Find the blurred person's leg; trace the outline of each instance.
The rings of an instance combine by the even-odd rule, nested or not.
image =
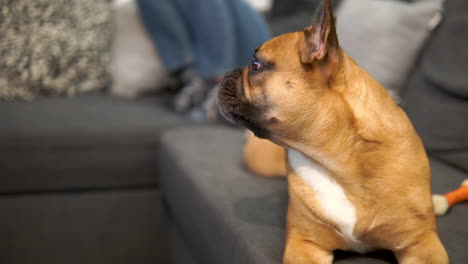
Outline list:
[[[254,53],[254,49],[271,38],[272,36],[271,32],[263,17],[254,10],[243,0],[226,1],[230,2],[232,6],[231,10],[234,19],[236,39],[236,44],[235,55],[236,61],[232,68],[244,67],[251,59]]]
[[[204,78],[209,79],[217,79],[227,71],[236,68],[245,66],[249,61],[255,48],[272,37],[264,18],[243,0],[174,0],[182,11],[192,37],[195,53],[195,65]]]
[[[211,8],[205,8],[200,5],[199,8],[202,8],[198,14],[204,18],[207,25],[212,24],[203,28],[199,28],[198,34],[199,42],[195,36],[194,42],[197,45],[196,50],[196,59],[198,68],[203,75],[211,80],[220,81],[225,72],[237,68],[243,67],[248,63],[252,56],[254,49],[272,37],[269,28],[261,15],[257,13],[254,9],[243,0],[203,0],[196,3],[214,3],[217,7],[216,12]],[[209,93],[206,93],[204,102],[200,106],[193,109],[190,114],[190,118],[200,120],[213,120],[218,118],[217,99],[217,95],[216,82],[211,82],[213,87]],[[176,0],[180,2],[195,2],[192,0]],[[214,25],[217,21],[222,21],[222,24]],[[214,12],[220,17],[211,16]],[[203,31],[209,29],[208,33]],[[195,9],[195,7],[190,7],[190,9]]]
[[[232,0],[173,0],[177,5],[181,12],[184,18],[192,40],[195,57],[194,65],[203,77],[208,80],[217,78],[224,75],[225,72],[233,67],[235,63],[235,26],[233,23],[233,18],[228,3]]]
[[[228,70],[245,65],[248,61],[254,48],[270,38],[271,34],[263,18],[242,0],[138,0],[141,17],[146,27],[157,47],[168,70],[172,72],[179,70],[192,63],[205,79],[212,79],[221,76]]]
[[[243,0],[231,0],[225,2],[228,7],[234,28],[234,32],[232,32],[233,42],[234,47],[232,53],[234,60],[230,62],[231,64],[226,66],[225,71],[243,67],[251,60],[255,48],[271,38],[271,34],[269,28],[261,15],[259,14],[253,9]],[[213,89],[207,96],[200,108],[195,109],[191,114],[193,119],[203,119],[214,120],[218,118],[219,114],[217,106],[217,89]]]
[[[181,13],[193,44],[194,59],[192,71],[200,74],[203,79],[197,79],[184,87],[174,99],[174,108],[180,112],[184,112],[190,109],[198,108],[209,93],[210,89],[214,86],[214,82],[224,75],[225,72],[233,67],[235,60],[235,41],[233,20],[226,0],[173,0],[175,4]],[[197,111],[198,114],[189,113],[189,118],[201,120],[205,119],[204,113]]]
[[[168,70],[174,74],[182,83],[182,88],[173,101],[174,111],[184,112],[202,102],[212,84],[208,84],[207,80],[219,79],[227,69],[231,69],[234,64],[234,26],[225,0],[138,0],[142,19],[158,49]]]
[[[195,50],[194,35],[196,35],[193,29],[199,25],[188,16],[188,11],[190,7],[184,1],[166,0],[137,0],[141,18],[159,53],[168,72],[181,82],[182,88],[172,103],[172,108],[178,112],[184,112],[198,102],[202,101],[205,93],[205,82],[198,72],[196,65],[197,58]]]
[[[137,0],[137,2],[141,18],[151,38],[156,45],[165,66],[169,72],[176,72],[193,63],[195,55],[192,48],[193,44],[191,41],[190,34],[185,23],[183,16],[173,0]]]
[[[269,29],[261,16],[242,0],[138,0],[142,18],[157,47],[166,66],[170,72],[179,71],[184,86],[174,100],[174,109],[182,113],[195,106],[199,106],[204,98],[216,93],[209,93],[209,88],[213,87],[222,77],[226,71],[246,65],[250,59],[254,48],[270,38]],[[216,108],[215,103],[210,103],[210,108]]]

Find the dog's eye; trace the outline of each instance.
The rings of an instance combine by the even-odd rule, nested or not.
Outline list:
[[[258,61],[258,59],[254,56],[251,61],[250,64],[250,69],[254,71],[256,71],[260,69],[262,64]]]

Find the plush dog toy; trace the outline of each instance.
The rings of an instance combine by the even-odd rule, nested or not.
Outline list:
[[[465,179],[462,183],[459,188],[451,192],[446,193],[445,195],[435,194],[432,197],[434,208],[436,215],[440,216],[445,214],[450,207],[457,203],[465,201],[468,201],[468,179]]]

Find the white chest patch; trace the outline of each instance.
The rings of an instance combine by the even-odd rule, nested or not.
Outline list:
[[[342,187],[330,176],[328,171],[324,167],[308,158],[301,153],[295,150],[289,149],[288,154],[289,161],[292,168],[296,173],[300,177],[313,189],[325,216],[327,218],[334,222],[339,228],[344,239],[349,243],[350,247],[359,252],[365,251],[362,244],[354,237],[353,232],[356,222],[356,209],[347,197]]]

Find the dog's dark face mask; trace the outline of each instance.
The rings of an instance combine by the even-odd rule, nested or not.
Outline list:
[[[243,83],[243,72],[241,69],[237,69],[226,74],[224,79],[220,86],[220,89],[218,95],[218,102],[221,113],[228,120],[236,124],[244,126],[252,131],[257,136],[261,138],[268,138],[269,134],[268,130],[263,127],[263,115],[268,105],[264,102],[251,102],[246,98]]]

